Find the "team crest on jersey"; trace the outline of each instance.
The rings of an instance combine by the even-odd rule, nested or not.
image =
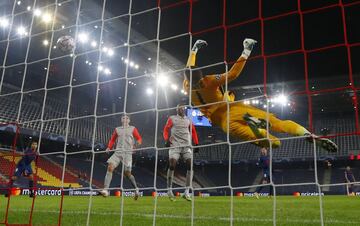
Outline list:
[[[216,80],[220,80],[221,76],[221,74],[216,74],[218,75],[215,75]]]

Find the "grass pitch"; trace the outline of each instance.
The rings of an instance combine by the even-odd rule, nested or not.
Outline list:
[[[231,214],[231,197],[211,197],[203,198],[195,197],[194,202],[194,212],[193,225],[205,226],[230,225],[230,219],[233,218],[233,225],[259,226],[266,225],[273,225],[273,198],[262,197],[258,200],[252,197],[233,197],[233,210]],[[132,226],[153,225],[155,200],[151,197],[141,197],[136,201],[129,197],[124,198],[124,208],[121,210],[122,199],[117,197],[92,197],[92,206],[90,214],[90,226],[119,226],[122,219],[122,225]],[[276,219],[277,225],[320,225],[319,197],[303,197],[281,196],[276,198]],[[360,197],[332,196],[324,196],[323,203],[325,225],[360,225],[359,211],[360,207]],[[170,202],[167,197],[159,197],[157,201],[156,218],[156,225],[167,226],[180,226],[191,225],[192,203],[180,198],[175,202]],[[86,225],[89,201],[89,197],[64,196],[63,207],[63,214],[61,220],[61,225],[68,226]],[[33,225],[57,225],[58,220],[61,197],[36,196],[33,217]],[[8,223],[13,224],[23,224],[28,223],[31,208],[32,200],[25,196],[11,197]],[[0,197],[0,220],[4,222],[7,198]],[[123,216],[121,220],[121,211],[123,211]]]

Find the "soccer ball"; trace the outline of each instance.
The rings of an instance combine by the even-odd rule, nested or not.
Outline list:
[[[61,51],[65,52],[69,52],[73,50],[75,46],[75,42],[73,38],[70,36],[67,35],[65,36],[60,37],[57,41],[57,49],[58,47]]]

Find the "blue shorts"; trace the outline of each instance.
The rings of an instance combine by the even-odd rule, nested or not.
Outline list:
[[[29,176],[29,175],[33,174],[32,168],[30,164],[29,165],[25,165],[21,164],[17,166],[15,170],[15,174],[14,175],[18,177],[22,176],[24,174],[25,176]]]

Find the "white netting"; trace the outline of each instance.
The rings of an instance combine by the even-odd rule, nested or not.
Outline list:
[[[51,209],[30,205],[20,208],[29,210],[24,222],[44,224],[40,218],[43,211],[52,216],[50,224],[76,225],[98,225],[102,222],[116,221],[113,225],[141,224],[168,225],[166,218],[186,221],[188,225],[224,224],[237,225],[241,223],[255,224],[259,218],[244,216],[240,209],[237,197],[253,193],[258,187],[272,185],[274,194],[265,223],[276,225],[287,222],[279,211],[278,193],[287,195],[301,191],[305,193],[340,193],[334,187],[344,187],[341,168],[334,171],[338,179],[331,179],[331,174],[319,164],[359,153],[357,88],[353,85],[358,75],[352,71],[350,49],[356,47],[358,42],[347,37],[346,26],[354,23],[345,19],[345,14],[352,16],[350,8],[358,2],[310,6],[298,2],[284,11],[275,7],[272,13],[266,11],[267,3],[260,0],[257,4],[247,3],[257,16],[249,18],[236,1],[199,1],[85,0],[3,0],[0,4],[0,71],[1,75],[0,94],[0,123],[16,122],[20,128],[18,147],[34,139],[38,140],[40,157],[35,174],[39,190],[62,189],[62,195],[54,202],[59,207]],[[328,135],[339,145],[339,153],[328,154],[302,137],[279,136],[283,146],[276,150],[269,147],[270,165],[270,184],[259,184],[262,173],[254,166],[260,149],[251,143],[262,140],[239,141],[216,127],[198,127],[201,151],[193,156],[192,167],[194,177],[190,185],[193,196],[186,213],[177,214],[176,209],[169,212],[160,195],[167,192],[166,177],[168,150],[164,145],[162,130],[169,115],[175,114],[176,105],[180,103],[192,107],[192,93],[182,89],[187,57],[196,39],[206,39],[209,43],[208,49],[199,51],[198,68],[209,74],[227,73],[242,51],[242,40],[247,37],[257,38],[258,42],[240,77],[252,77],[239,82],[240,78],[224,86],[225,91],[234,90],[238,96],[234,102],[206,103],[196,108],[204,108],[216,104],[226,103],[227,120],[233,103],[251,104],[267,112],[274,112],[283,118],[294,119],[317,134]],[[134,173],[142,193],[147,201],[146,208],[138,208],[128,201],[134,190],[124,177],[124,165],[114,171],[114,178],[109,189],[112,195],[120,194],[120,199],[99,200],[95,196],[103,187],[107,157],[104,151],[114,128],[120,125],[120,117],[125,113],[131,117],[131,123],[139,129],[144,141],[133,156]],[[304,32],[310,16],[332,8],[336,10],[344,36],[340,43],[331,40],[319,46],[305,39]],[[325,63],[311,54],[341,48],[339,55],[348,61],[339,64],[341,69],[327,83],[319,74],[333,73],[320,67],[312,71],[311,67]],[[271,23],[283,17],[291,17],[289,23],[300,29],[288,32],[297,44],[282,46],[283,37],[268,31],[280,29]],[[216,217],[207,212],[207,206],[197,202],[202,193],[225,197],[225,202],[210,206],[216,210]],[[18,214],[11,206],[0,203],[5,223],[19,223]],[[185,188],[184,166],[180,164],[174,180],[175,190],[182,192]],[[314,223],[325,224],[323,197],[319,194],[319,199],[313,202],[318,215]],[[59,50],[58,39],[65,36],[75,39],[75,48],[69,52],[65,52],[67,41]],[[12,129],[2,129],[4,146],[9,146],[9,134],[17,133]],[[5,153],[9,153],[5,147],[1,152],[1,163],[14,167]],[[10,176],[0,167],[0,184],[5,184]],[[82,192],[89,195],[80,201],[71,196]],[[283,92],[291,94],[284,103],[278,101]],[[105,208],[109,208],[117,207],[107,216]],[[194,115],[193,120],[205,120],[202,116]],[[280,21],[281,30],[289,27]],[[335,101],[343,108],[333,107]],[[235,9],[245,15],[242,19]],[[71,211],[80,214],[72,216]],[[141,218],[148,219],[134,223]],[[14,150],[13,157],[19,155]],[[225,126],[230,127],[228,119]]]

